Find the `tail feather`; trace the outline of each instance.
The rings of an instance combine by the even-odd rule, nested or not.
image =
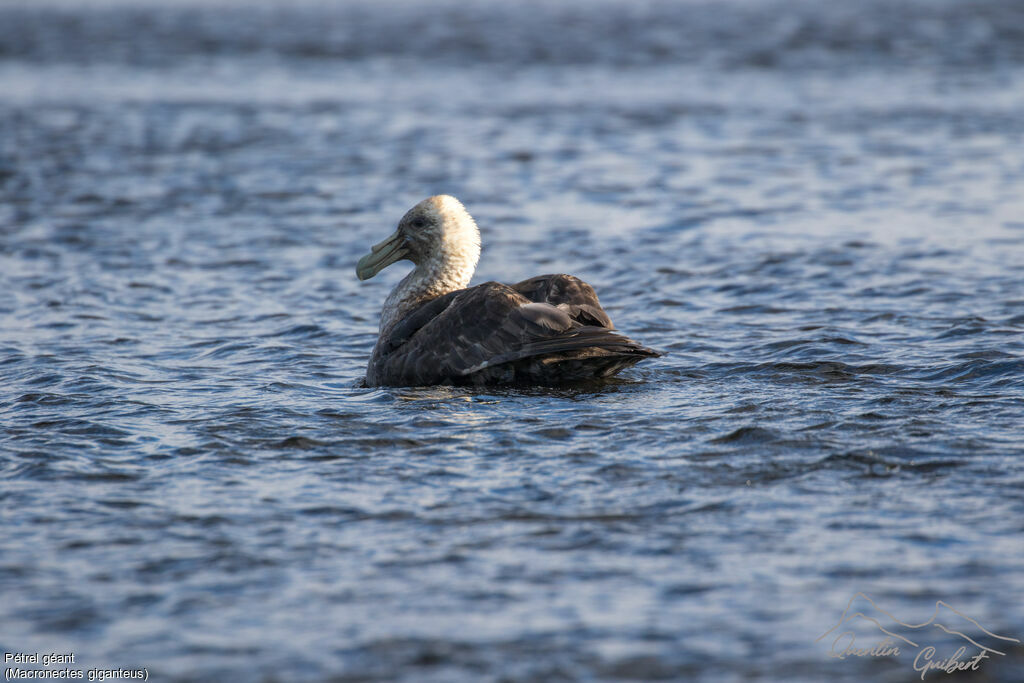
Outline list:
[[[463,371],[464,377],[487,368],[532,358],[544,357],[549,364],[563,362],[571,360],[578,361],[590,358],[620,358],[616,362],[621,365],[617,370],[649,357],[658,357],[662,354],[604,327],[584,326],[579,328],[572,334],[528,343],[516,349],[496,355]]]

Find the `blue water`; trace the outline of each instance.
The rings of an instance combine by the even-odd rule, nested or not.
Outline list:
[[[144,668],[158,681],[920,680],[910,650],[895,658],[829,658],[824,634],[859,590],[904,622],[925,622],[941,599],[994,633],[1024,641],[1024,6],[1011,0],[824,3],[806,1],[493,3],[43,1],[0,4],[0,647],[6,652],[73,652],[83,668]],[[484,247],[476,282],[569,271],[593,284],[620,330],[667,354],[602,387],[551,389],[360,388],[383,301],[404,266],[360,284],[352,266],[418,200],[441,191],[458,196],[481,225]],[[1024,648],[1012,644],[980,666],[984,680],[1024,681]],[[951,654],[958,640],[936,630],[927,641]],[[932,672],[926,680],[977,680]]]

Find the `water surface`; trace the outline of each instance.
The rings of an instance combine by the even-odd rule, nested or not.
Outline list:
[[[74,651],[86,667],[148,667],[153,680],[899,680],[917,679],[911,658],[835,661],[818,641],[858,590],[906,621],[925,621],[942,599],[995,632],[1024,639],[1024,438],[1024,13],[1017,2],[862,2],[850,7],[808,2],[484,3],[253,3],[47,2],[0,6],[0,511],[0,641],[5,651]],[[460,197],[481,226],[485,245],[476,282],[568,271],[593,283],[620,330],[668,354],[604,386],[555,389],[360,388],[381,305],[403,266],[360,284],[352,266],[417,200],[440,191]],[[989,680],[1024,680],[1020,647],[982,665]]]

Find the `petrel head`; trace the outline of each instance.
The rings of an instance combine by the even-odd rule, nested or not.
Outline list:
[[[480,252],[480,234],[475,222],[461,203],[454,197],[447,195],[436,195],[419,202],[402,217],[395,232],[385,240],[373,246],[371,252],[359,260],[356,269],[357,276],[362,280],[369,279],[389,265],[400,260],[409,260],[418,265],[428,264],[438,271],[469,268],[470,273],[475,268]]]

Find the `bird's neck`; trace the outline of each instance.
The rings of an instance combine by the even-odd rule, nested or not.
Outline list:
[[[457,290],[466,288],[471,280],[477,263],[478,253],[469,255],[442,252],[437,257],[421,262],[399,282],[386,299],[381,315],[380,328],[380,337],[385,339],[394,326],[415,309],[433,299]]]

